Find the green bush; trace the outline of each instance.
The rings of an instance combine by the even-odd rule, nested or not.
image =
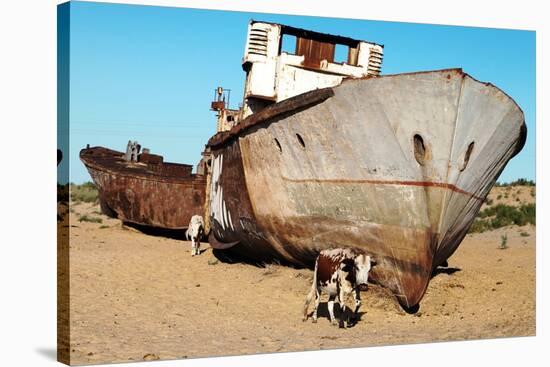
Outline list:
[[[520,179],[511,182],[510,185],[513,186],[535,186],[535,182],[531,180],[528,180],[524,178],[520,178]]]
[[[76,202],[81,202],[94,203],[98,201],[98,192],[96,186],[91,182],[87,182],[81,185],[71,184],[70,187],[70,195],[72,200]]]
[[[508,248],[507,243],[508,239],[507,234],[503,234],[505,235],[501,235],[501,240],[500,249],[506,249]]]
[[[522,226],[528,224],[536,225],[536,209],[535,204],[527,204],[517,207],[501,204],[499,204],[492,207],[487,208],[480,212],[472,224],[469,230],[469,233],[478,233],[511,225],[515,225]]]
[[[100,218],[92,217],[85,215],[83,215],[79,217],[78,221],[81,222],[102,223],[102,219]]]
[[[490,226],[488,222],[483,220],[477,219],[475,219],[471,226],[469,230],[469,233],[482,233],[488,230],[490,230]]]
[[[518,179],[509,183],[506,183],[496,182],[494,186],[497,187],[519,186],[534,186],[536,185],[534,181],[525,179],[526,178],[521,178],[519,179]]]

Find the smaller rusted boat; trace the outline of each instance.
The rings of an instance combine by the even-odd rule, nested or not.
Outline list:
[[[164,162],[162,156],[149,153],[147,149],[140,153],[140,146],[135,142],[129,142],[126,153],[121,152],[102,147],[88,147],[80,151],[80,158],[86,167],[98,189],[100,205],[103,213],[133,224],[168,229],[186,229],[193,214],[204,215],[206,178],[203,161],[199,163],[196,175],[192,173],[193,165]]]

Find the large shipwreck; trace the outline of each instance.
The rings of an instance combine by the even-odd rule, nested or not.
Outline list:
[[[207,218],[211,227],[209,242],[214,249],[229,249],[263,261],[279,259],[298,265],[311,266],[320,250],[333,247],[352,247],[376,257],[378,265],[373,269],[372,279],[392,291],[405,308],[414,308],[424,295],[433,270],[453,254],[465,236],[489,191],[509,160],[522,149],[527,135],[523,112],[510,97],[493,85],[480,82],[458,69],[453,69],[380,76],[383,47],[374,43],[309,31],[277,24],[251,21],[243,61],[246,78],[243,106],[237,110],[228,110],[221,88],[212,108],[218,112],[218,132],[206,144],[210,159],[207,189]],[[285,35],[297,38],[295,52],[282,52],[282,40]],[[339,63],[334,60],[336,45],[347,48],[347,60]]]

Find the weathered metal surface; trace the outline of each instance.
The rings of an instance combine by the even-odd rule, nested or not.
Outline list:
[[[296,55],[304,56],[304,60],[303,62],[304,66],[312,68],[320,68],[321,62],[322,60],[326,60],[328,62],[334,62],[335,43],[325,42],[319,41],[312,39],[297,37],[296,42]]]
[[[211,109],[214,110],[221,110],[225,108],[225,102],[223,101],[215,101],[211,102]]]
[[[232,248],[250,257],[275,258],[311,266],[319,250],[332,247],[353,247],[373,255],[379,264],[372,272],[373,279],[391,290],[405,307],[416,306],[424,294],[433,269],[452,255],[464,237],[484,199],[509,160],[523,145],[526,133],[523,113],[513,100],[492,85],[481,83],[458,70],[443,70],[351,80],[333,89],[334,95],[308,107],[286,112],[276,118],[259,118],[252,127],[234,130],[230,138],[218,136],[210,140],[213,159],[210,220],[215,223],[211,245],[238,243]]]
[[[244,131],[260,123],[279,117],[285,113],[294,112],[300,109],[307,108],[328,98],[334,95],[332,88],[324,88],[308,92],[288,99],[279,103],[268,106],[259,112],[246,118],[240,122],[230,130],[218,133],[210,138],[207,145],[213,148],[217,147],[238,136]]]
[[[191,174],[192,166],[181,164],[162,162],[162,157],[146,154],[141,154],[148,163],[142,162],[129,162],[124,159],[124,153],[101,147],[94,147],[86,149],[81,149],[80,158],[85,165],[98,189],[100,202],[102,210],[105,214],[117,217],[124,221],[149,226],[172,229],[186,229],[193,214],[204,215],[206,176]]]

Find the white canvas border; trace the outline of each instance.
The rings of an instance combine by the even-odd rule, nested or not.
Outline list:
[[[2,55],[0,59],[1,123],[2,175],[0,191],[3,197],[1,215],[3,227],[0,251],[2,284],[1,321],[2,364],[12,366],[55,365],[56,313],[55,199],[54,151],[56,138],[56,8],[58,1],[38,1],[3,2],[0,24]],[[288,353],[144,363],[138,366],[204,366],[219,365],[232,366],[329,365],[356,362],[361,364],[461,366],[486,362],[501,366],[536,364],[538,360],[548,360],[548,319],[547,315],[548,295],[542,287],[548,284],[548,251],[543,248],[548,201],[543,198],[548,185],[543,164],[549,146],[543,144],[548,135],[545,125],[548,78],[542,61],[548,60],[548,21],[544,17],[544,3],[535,1],[510,2],[469,0],[460,2],[422,1],[355,2],[341,0],[337,2],[319,1],[299,2],[288,0],[252,2],[248,1],[181,0],[143,1],[121,1],[115,2],[126,3],[340,17],[537,30],[537,222],[537,337],[350,349],[315,352]]]

